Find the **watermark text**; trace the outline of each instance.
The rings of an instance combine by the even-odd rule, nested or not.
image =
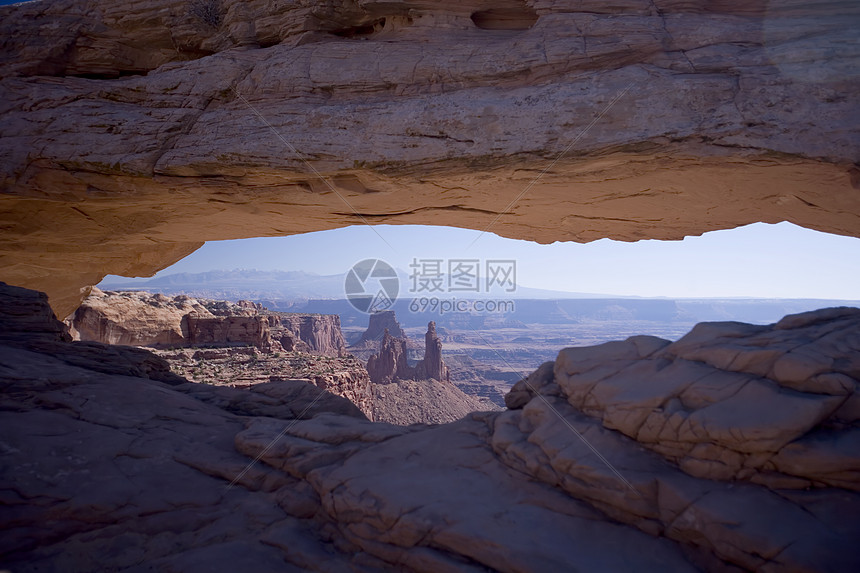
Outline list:
[[[464,313],[479,312],[504,313],[515,312],[515,300],[474,300],[450,298],[426,297],[420,297],[412,300],[409,305],[409,311],[416,313],[423,313],[428,312],[443,315],[447,313]]]

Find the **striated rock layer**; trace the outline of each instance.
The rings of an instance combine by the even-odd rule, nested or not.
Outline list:
[[[401,338],[393,337],[386,327],[379,345],[379,351],[368,358],[367,368],[371,381],[377,384],[387,384],[401,380],[434,380],[438,382],[450,383],[450,373],[442,358],[442,344],[437,334],[434,321],[430,321],[425,336],[425,350],[424,357],[413,366],[408,365],[408,340],[404,334]]]
[[[349,399],[370,419],[373,415],[373,398],[368,375],[362,363],[346,355],[339,317],[335,315],[301,314],[270,312],[260,304],[247,301],[232,302],[193,298],[183,295],[171,297],[143,292],[104,292],[95,288],[67,322],[76,339],[110,344],[172,348],[160,353],[172,370],[191,381],[223,386],[256,387],[265,382],[288,379],[301,379],[333,394]]]
[[[756,222],[788,221],[827,232],[860,236],[860,139],[856,106],[860,47],[855,40],[860,8],[855,1],[730,0],[699,3],[658,0],[591,1],[527,0],[269,2],[59,0],[0,7],[0,153],[4,158],[0,172],[0,279],[47,291],[59,316],[68,316],[104,274],[148,275],[189,254],[207,240],[286,235],[364,223],[422,223],[488,229],[505,236],[534,240],[671,239]]]
[[[341,327],[339,315],[334,314],[330,315],[286,313],[275,313],[275,329],[280,331],[280,342],[284,349],[288,351],[292,350],[327,356],[344,356],[346,346]]]
[[[407,338],[396,338],[390,335],[387,328],[379,345],[379,351],[368,358],[367,368],[371,381],[375,384],[387,384],[399,380],[411,379],[414,375],[414,368],[408,365],[407,354]]]
[[[249,389],[276,387],[276,385],[260,385],[287,380],[302,380],[330,393],[347,399],[353,404],[369,419],[374,420],[375,400],[369,376],[362,362],[350,356],[322,356],[299,352],[261,352],[257,347],[182,348],[169,350],[154,349],[152,352],[166,360],[172,371],[193,382],[222,387]]]
[[[378,351],[367,359],[367,370],[371,383],[370,388],[373,398],[373,409],[372,420],[404,425],[419,423],[443,423],[455,421],[472,412],[499,409],[495,404],[466,394],[459,388],[450,382],[450,373],[442,358],[442,344],[436,332],[435,322],[431,321],[425,334],[425,356],[413,366],[408,365],[408,340],[400,328],[393,311],[371,314],[370,324],[362,339],[362,344],[370,346],[372,338],[367,334],[377,331],[381,324],[391,325],[400,331],[401,337],[392,336],[388,327],[384,328]]]
[[[377,348],[380,342],[387,331],[391,337],[397,339],[406,338],[406,335],[396,317],[395,311],[390,310],[371,313],[369,317],[368,327],[362,334],[355,346]]]
[[[267,352],[283,350],[304,352],[327,356],[342,356],[345,352],[345,344],[340,327],[340,318],[336,315],[302,314],[270,312],[261,305],[248,301],[229,302],[193,298],[183,295],[171,297],[143,292],[105,292],[94,287],[83,303],[66,322],[77,339],[116,344],[162,347],[169,346],[253,346]]]
[[[436,332],[436,326],[434,321],[428,322],[428,329],[425,335],[425,353],[422,359],[416,364],[415,373],[415,379],[431,379],[443,382],[450,382],[450,373],[442,358],[442,343]]]
[[[533,392],[564,397],[575,409],[601,420],[604,427],[619,431],[679,465],[684,472],[701,478],[748,481],[764,484],[776,490],[832,486],[860,491],[860,308],[836,308],[790,316],[770,327],[733,323],[702,323],[674,344],[654,337],[636,337],[591,348],[569,348],[559,354],[551,374],[545,365],[538,375],[517,384],[505,400],[511,408],[530,402]]]
[[[860,309],[831,309],[789,317],[767,328],[731,323],[703,324],[675,344],[645,336],[589,348],[565,349],[516,387],[508,398],[512,411],[472,414],[450,425],[402,427],[369,422],[348,402],[299,381],[263,384],[247,390],[190,384],[171,385],[128,369],[124,355],[103,344],[68,342],[60,323],[52,319],[44,294],[0,286],[0,423],[3,427],[0,502],[0,567],[11,570],[67,570],[444,571],[854,571],[860,569],[860,498],[856,403],[860,349]]]
[[[161,345],[180,345],[186,343],[189,336],[186,316],[193,313],[201,317],[215,317],[213,313],[197,300],[186,296],[170,297],[158,294],[124,292],[120,293],[106,292],[94,287],[82,304],[66,322],[75,338],[86,341],[94,341],[110,344],[152,346]]]

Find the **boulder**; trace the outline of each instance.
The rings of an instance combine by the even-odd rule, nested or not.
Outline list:
[[[522,408],[536,400],[536,394],[562,398],[579,411],[600,420],[603,427],[616,430],[678,464],[683,471],[700,478],[746,480],[781,488],[802,489],[818,483],[860,491],[860,482],[856,481],[858,457],[849,453],[855,439],[860,361],[860,309],[842,308],[821,310],[788,317],[773,325],[758,326],[735,323],[701,323],[674,344],[651,337],[635,337],[594,347],[562,349],[550,374],[546,365],[514,387],[505,400],[510,408]]]

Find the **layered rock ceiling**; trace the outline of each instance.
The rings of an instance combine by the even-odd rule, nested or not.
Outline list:
[[[620,0],[614,2],[533,0],[383,1],[369,0],[311,1],[59,0],[0,7],[0,153],[2,157],[0,280],[47,291],[58,316],[66,316],[105,274],[148,275],[189,254],[207,240],[284,235],[365,223],[422,223],[469,227],[530,240],[669,239],[751,223],[787,221],[828,232],[860,236],[860,141],[856,100],[860,59],[856,33],[860,7],[856,2]]]

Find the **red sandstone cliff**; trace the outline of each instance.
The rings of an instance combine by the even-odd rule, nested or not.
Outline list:
[[[369,316],[368,328],[362,335],[356,346],[361,347],[378,347],[378,341],[382,340],[384,333],[388,332],[393,338],[407,338],[398,321],[393,310],[388,310],[374,313]]]
[[[298,351],[329,356],[341,356],[344,352],[345,345],[338,315],[293,314],[270,312],[260,305],[249,301],[232,302],[197,299],[182,295],[171,297],[143,292],[113,292],[94,289],[91,294],[67,322],[73,335],[81,340],[116,344],[159,347],[176,346],[251,345],[266,351]]]
[[[385,329],[379,352],[373,355],[368,359],[367,368],[371,381],[377,384],[388,384],[398,379],[403,380],[412,378],[415,370],[408,365],[407,356],[407,339],[392,337],[388,329]]]
[[[340,319],[339,315],[297,314],[277,313],[272,326],[283,328],[283,333],[279,339],[285,351],[298,350],[326,356],[339,356],[345,353],[345,341],[341,330]]]
[[[183,316],[183,331],[186,335],[182,345],[194,346],[225,345],[249,345],[265,350],[272,350],[273,340],[267,316],[230,316],[200,317],[193,313]]]
[[[379,384],[387,384],[397,380],[421,380],[432,379],[444,382],[449,382],[449,372],[442,359],[442,344],[436,332],[434,321],[428,323],[428,330],[425,336],[425,356],[414,366],[409,366],[407,358],[408,341],[406,337],[393,337],[387,328],[384,332],[379,351],[368,359],[367,368],[372,382]],[[395,316],[392,311],[391,317]]]
[[[442,343],[436,332],[435,322],[431,321],[428,325],[428,329],[425,335],[425,353],[424,357],[416,366],[416,370],[415,375],[416,379],[432,379],[446,382],[450,381],[449,371],[442,358]]]

